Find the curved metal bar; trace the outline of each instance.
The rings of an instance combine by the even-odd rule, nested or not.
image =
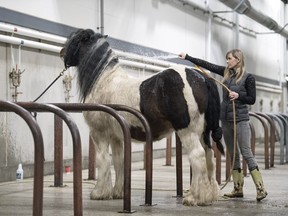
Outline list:
[[[280,115],[284,117],[284,119],[285,117],[287,121],[288,119],[288,115],[284,114],[285,113],[280,113]]]
[[[149,205],[148,206],[152,205],[152,184],[153,162],[153,140],[151,131],[150,126],[148,122],[141,112],[133,108],[124,105],[116,104],[106,104],[106,106],[108,106],[116,110],[121,111],[125,111],[130,113],[134,115],[140,120],[143,125],[145,129],[146,135],[145,161],[146,175],[146,180],[145,189],[146,187],[145,194],[145,205]]]
[[[252,112],[249,112],[249,115],[254,117],[258,119],[262,123],[264,130],[264,149],[265,165],[265,169],[269,169],[269,151],[268,134],[268,127],[264,119],[260,116]]]
[[[281,165],[284,164],[284,148],[285,140],[284,136],[285,134],[284,129],[284,125],[281,119],[282,118],[274,114],[269,114],[271,113],[267,114],[268,115],[275,121],[277,122],[280,128],[280,163]]]
[[[96,180],[96,151],[93,139],[92,138],[89,133],[89,145],[88,149],[89,147],[88,160],[88,180]]]
[[[249,122],[251,134],[251,147],[253,155],[255,155],[256,140],[255,128],[253,124],[250,122]]]
[[[270,167],[274,167],[274,163],[275,147],[275,124],[273,120],[272,121],[271,117],[266,114],[258,112],[254,112],[257,114],[263,117],[269,122],[270,126]]]
[[[63,163],[64,165],[63,158],[63,120],[58,115],[54,114],[54,187],[63,187]]]
[[[132,212],[131,209],[131,137],[128,124],[127,123],[125,119],[112,108],[105,105],[85,103],[86,104],[80,103],[54,103],[52,104],[66,111],[71,112],[94,111],[102,111],[107,113],[113,116],[119,123],[123,132],[124,140],[124,191],[123,208],[123,212]]]
[[[288,161],[288,142],[287,144],[288,140],[288,134],[287,129],[288,131],[287,127],[288,129],[288,122],[286,118],[281,114],[274,114],[280,118],[283,124],[284,128],[284,147],[286,144],[286,164]]]
[[[0,111],[5,111],[9,112],[10,111],[14,112],[23,118],[28,125],[31,131],[33,136],[35,149],[34,158],[34,171],[33,194],[33,216],[42,216],[43,214],[43,189],[44,167],[44,147],[42,134],[40,128],[38,124],[28,111],[17,105],[13,103],[6,101],[4,101],[0,100]]]
[[[73,195],[74,201],[74,215],[81,216],[83,215],[83,211],[82,190],[82,157],[81,140],[79,131],[77,126],[69,114],[64,111],[58,107],[51,104],[32,103],[28,102],[30,103],[19,102],[17,104],[28,110],[33,111],[48,111],[53,113],[57,115],[64,120],[68,127],[70,131],[72,136],[73,146],[73,175],[74,197]]]
[[[283,140],[285,140],[286,148],[286,164],[288,161],[288,128],[287,130],[288,126],[288,115],[281,113],[279,114],[284,117],[286,121],[286,130],[284,131],[285,135],[285,139]]]
[[[175,133],[176,145],[176,189],[177,193],[176,196],[179,197],[183,197],[183,176],[182,153],[182,144],[180,139],[177,133]],[[192,179],[192,171],[190,166],[190,182]]]
[[[166,158],[165,166],[170,166],[172,165],[171,161],[172,155],[172,135],[171,135],[167,137],[166,140],[166,152],[165,157],[166,155],[165,159]]]

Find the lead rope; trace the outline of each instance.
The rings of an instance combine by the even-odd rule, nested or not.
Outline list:
[[[54,80],[52,83],[51,81],[51,83],[38,97],[34,100],[32,101],[35,102],[46,93],[46,92],[59,78],[64,75],[64,72],[68,69],[64,68],[60,73]]]
[[[59,78],[64,75],[64,72],[68,69],[64,68],[60,73],[43,92],[34,100],[32,101],[35,102],[46,93],[46,92]],[[37,120],[37,112],[31,112],[31,115],[35,118],[33,119]]]
[[[233,111],[233,123],[234,135],[233,133],[234,139],[234,143],[233,147],[234,149],[232,163],[230,170],[230,175],[227,179],[225,183],[220,189],[221,190],[226,187],[226,186],[228,183],[231,176],[232,171],[235,163],[236,153],[236,144],[237,146],[236,137],[236,118],[235,103],[233,99],[232,103]],[[224,87],[230,94],[231,90],[221,82],[211,76],[200,67],[201,66],[195,65],[196,69],[200,70],[199,71],[207,76],[212,79],[223,87]]]

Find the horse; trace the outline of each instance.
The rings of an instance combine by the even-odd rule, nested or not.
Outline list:
[[[85,103],[110,104],[122,104],[139,110],[146,117],[151,129],[153,140],[160,140],[176,132],[183,146],[186,150],[193,175],[190,187],[183,200],[183,204],[189,206],[210,204],[219,197],[219,186],[215,178],[215,164],[210,141],[210,133],[219,150],[224,154],[224,150],[221,143],[222,131],[219,125],[220,105],[220,99],[216,84],[210,78],[193,68],[185,67],[181,65],[169,68],[144,78],[136,78],[128,75],[124,68],[119,64],[119,60],[107,40],[107,35],[102,35],[90,29],[79,29],[69,36],[61,52],[65,68],[77,67],[78,82],[80,97]],[[89,127],[90,133],[96,147],[98,175],[96,184],[90,195],[90,199],[96,200],[119,199],[123,198],[124,181],[123,172],[123,164],[124,160],[123,151],[123,134],[119,125],[110,115],[99,112],[85,111],[83,115]],[[128,124],[132,140],[141,142],[145,141],[145,131],[139,119],[127,113],[121,112]],[[112,153],[112,160],[115,171],[115,181],[113,186],[111,175],[110,164],[109,145]]]

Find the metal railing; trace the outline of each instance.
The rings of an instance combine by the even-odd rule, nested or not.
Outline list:
[[[30,102],[25,103],[21,102],[22,103],[16,103],[20,106],[32,112],[51,112],[55,114],[65,121],[71,133],[73,144],[73,187],[74,215],[81,216],[83,215],[83,211],[82,190],[82,155],[81,140],[79,131],[77,126],[69,114],[64,111],[58,107],[51,104],[32,103]],[[61,162],[56,161],[56,166],[61,166]]]
[[[131,137],[128,125],[125,120],[116,110],[129,112],[137,117],[144,126],[146,134],[146,151],[145,156],[146,178],[145,205],[152,205],[152,160],[153,156],[152,151],[152,137],[149,124],[143,115],[138,111],[132,108],[122,105],[111,104],[109,105],[72,103],[63,103],[45,104],[26,102],[20,102],[16,104],[31,112],[51,112],[57,115],[54,119],[55,124],[54,128],[55,134],[55,150],[54,161],[55,165],[54,174],[54,186],[63,186],[63,141],[62,120],[64,120],[71,132],[73,143],[73,170],[74,196],[74,215],[83,215],[82,192],[82,178],[81,145],[81,140],[77,126],[66,112],[98,111],[103,111],[113,116],[119,123],[123,131],[124,137],[124,189],[123,212],[132,212],[131,207]]]
[[[112,104],[108,105],[73,103],[56,103],[52,104],[28,103],[13,103],[0,100],[0,111],[10,112],[14,112],[22,117],[27,123],[33,135],[35,148],[34,186],[33,191],[33,215],[43,215],[43,202],[44,148],[41,131],[36,121],[28,111],[33,112],[51,112],[55,114],[55,124],[54,128],[55,132],[55,152],[54,161],[55,165],[54,176],[54,186],[63,186],[63,131],[62,120],[64,120],[71,132],[73,144],[73,157],[74,211],[74,215],[83,215],[82,184],[82,168],[81,141],[79,131],[77,126],[67,112],[98,111],[103,111],[113,116],[119,123],[122,129],[124,137],[124,189],[123,212],[129,213],[133,212],[131,209],[131,137],[128,125],[125,120],[117,111],[123,111],[128,112],[136,116],[144,126],[146,134],[146,141],[144,163],[146,171],[145,205],[152,205],[152,173],[153,169],[152,160],[153,156],[152,147],[152,137],[149,125],[144,116],[138,111],[132,108],[122,105]],[[274,168],[275,140],[275,133],[276,129],[274,121],[278,122],[281,129],[283,145],[286,145],[287,137],[287,117],[279,114],[267,114],[250,112],[249,115],[259,120],[263,126],[264,132],[264,147],[265,169],[269,169],[269,165]],[[177,181],[176,185],[178,198],[183,196],[182,161],[182,145],[176,133],[176,173]],[[221,154],[213,144],[216,160],[216,180],[221,184]],[[255,129],[252,123],[250,123],[252,152],[255,154]],[[167,149],[166,161],[167,165],[171,165],[171,159],[169,163],[171,156],[171,138],[167,140]],[[89,157],[89,164],[95,164],[95,157]],[[93,175],[92,170],[96,168],[89,165],[89,176]],[[226,179],[228,178],[227,169],[230,173],[230,166],[226,163]],[[269,140],[268,123],[270,126],[270,138]],[[243,169],[247,169],[247,164],[243,164]],[[190,171],[190,180],[193,175]],[[225,158],[229,160],[230,156]],[[286,157],[288,155],[286,150]]]
[[[263,127],[264,131],[264,159],[265,169],[269,169],[269,167],[274,167],[275,147],[275,134],[276,128],[272,118],[267,114],[257,112],[250,112],[249,115],[259,120]],[[177,183],[176,184],[177,196],[183,196],[183,182],[182,175],[183,177],[182,168],[182,146],[180,140],[176,134],[176,179]],[[221,184],[221,155],[218,149],[217,149],[213,143],[212,148],[214,149],[214,153],[216,160],[216,179],[219,184]],[[252,152],[255,156],[256,137],[254,125],[250,121],[251,141],[251,146]],[[226,151],[226,180],[230,178],[230,170],[231,164],[230,157],[228,151]],[[247,176],[247,164],[243,159],[243,167],[244,175]],[[171,149],[166,151],[166,161],[170,156]],[[268,124],[270,125],[270,135],[269,137]],[[167,147],[171,148],[171,145],[167,143]],[[191,180],[191,173],[190,171],[190,182]],[[167,142],[171,142],[168,139]],[[270,148],[270,154],[268,153]]]
[[[0,100],[0,111],[9,112],[13,112],[17,114],[22,117],[29,127],[33,136],[34,142],[35,151],[34,154],[34,171],[33,194],[33,216],[42,216],[43,214],[43,188],[44,160],[44,147],[42,134],[40,128],[38,124],[29,112],[21,107],[13,103],[6,101],[4,101]]]

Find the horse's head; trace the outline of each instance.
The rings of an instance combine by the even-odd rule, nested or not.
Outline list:
[[[89,29],[80,29],[70,35],[66,42],[64,48],[60,51],[60,55],[62,59],[63,57],[65,68],[67,68],[71,66],[78,66],[82,57],[86,55],[87,53],[93,44],[97,43],[98,40],[102,38],[106,38],[108,36],[106,35],[104,36],[98,33],[95,33],[93,30]]]
[[[105,69],[113,66],[118,63],[118,57],[113,53],[112,49],[106,39],[108,37],[95,32],[90,29],[80,29],[75,32],[71,34],[60,53],[61,58],[63,58],[64,62],[65,68],[72,66],[76,66],[78,71],[78,81],[80,89],[81,98],[85,99],[90,92],[93,86],[102,73]]]

